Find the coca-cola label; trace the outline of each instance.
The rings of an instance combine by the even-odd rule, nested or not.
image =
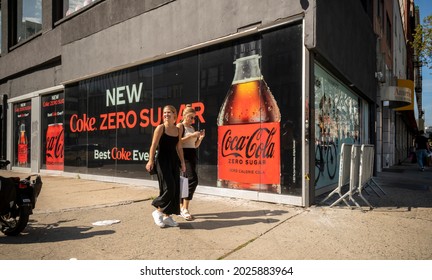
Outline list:
[[[222,180],[228,180],[242,183],[261,184],[280,184],[280,122],[273,122],[271,123],[261,123],[218,126],[218,178]]]
[[[46,166],[48,170],[64,170],[64,133],[63,124],[59,123],[57,124],[52,124],[48,126],[46,137]]]
[[[18,144],[18,164],[22,165],[27,163],[28,153],[28,145],[26,144]]]

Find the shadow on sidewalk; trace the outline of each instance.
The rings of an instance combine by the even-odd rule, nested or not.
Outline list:
[[[420,171],[416,164],[408,163],[404,163],[384,169],[374,177],[375,182],[383,189],[386,194],[382,194],[377,187],[373,187],[379,195],[369,188],[365,188],[367,192],[363,192],[364,197],[370,202],[375,209],[380,208],[392,208],[401,209],[405,208],[409,211],[413,208],[432,208],[432,167],[426,167],[424,172]],[[323,206],[329,206],[339,198],[338,193],[331,196],[322,206],[320,203],[329,193],[317,196],[315,201],[318,207]],[[363,208],[368,206],[357,194],[353,197]],[[343,187],[341,194],[348,192],[348,187]],[[347,207],[343,201],[336,206],[339,207]]]
[[[59,221],[55,223],[51,224],[37,224],[36,226],[36,221],[31,221],[21,235],[16,236],[12,236],[0,235],[0,244],[21,244],[44,243],[59,242],[69,240],[77,240],[91,238],[96,236],[112,234],[116,232],[113,230],[108,230],[88,231],[95,227],[81,226],[61,226],[62,223],[71,222],[69,221]]]
[[[180,226],[181,229],[196,229],[213,230],[222,228],[243,226],[261,223],[268,224],[281,222],[282,219],[276,219],[275,216],[281,216],[288,213],[288,211],[278,210],[271,211],[261,210],[255,211],[236,211],[228,212],[210,213],[198,214],[194,215],[195,220],[189,223],[181,223]]]
[[[280,216],[284,214],[288,213],[288,211],[280,210],[257,210],[255,211],[229,211],[225,212],[213,213],[198,214],[194,215],[196,218],[209,219],[237,219],[245,217],[256,217],[269,216],[267,217],[274,216]]]
[[[182,223],[178,225],[182,229],[195,229],[212,230],[231,227],[235,227],[244,226],[261,223],[267,224],[270,223],[275,223],[280,222],[280,220],[274,219],[269,219],[255,218],[257,219],[234,220],[201,220],[197,219],[191,222],[187,223]]]

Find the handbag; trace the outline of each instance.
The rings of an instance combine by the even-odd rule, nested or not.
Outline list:
[[[183,176],[180,176],[180,196],[181,198],[185,198],[189,196],[189,189],[188,178]]]

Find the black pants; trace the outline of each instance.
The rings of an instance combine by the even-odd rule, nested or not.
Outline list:
[[[188,178],[189,186],[189,196],[184,199],[191,200],[192,200],[193,196],[198,184],[198,178],[196,170],[197,160],[196,149],[194,148],[183,148],[185,162],[186,168],[186,172],[185,176]]]

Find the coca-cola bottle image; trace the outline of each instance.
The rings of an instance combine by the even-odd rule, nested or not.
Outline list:
[[[46,166],[48,170],[63,170],[64,166],[64,131],[62,123],[55,123],[53,124],[49,124],[46,135]]]
[[[259,61],[259,40],[236,46],[235,74],[230,88],[220,109],[217,121],[218,129],[218,186],[228,188],[244,189],[268,192],[280,193],[280,125],[281,115],[277,104],[261,73]]]
[[[27,164],[28,152],[28,144],[26,132],[25,125],[23,122],[20,126],[18,138],[18,165],[20,165],[22,166]]]

